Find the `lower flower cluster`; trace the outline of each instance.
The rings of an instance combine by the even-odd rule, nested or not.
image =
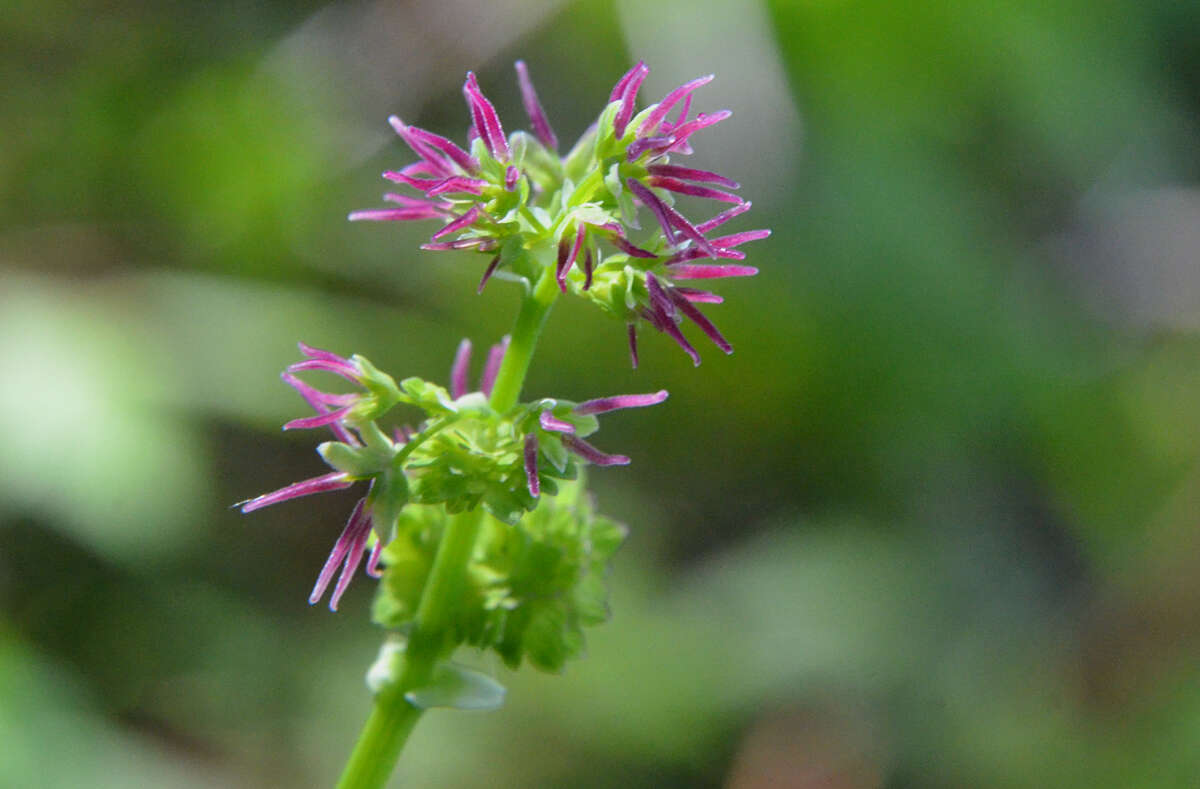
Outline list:
[[[514,526],[490,519],[477,541],[467,575],[467,589],[455,610],[455,642],[496,651],[511,669],[525,661],[545,671],[559,671],[566,660],[579,654],[584,646],[583,627],[603,623],[608,617],[606,577],[610,558],[625,538],[626,528],[595,513],[581,478],[560,484],[556,494],[544,496],[540,505]],[[373,619],[381,626],[404,633],[412,626],[445,524],[445,511],[436,507],[417,505],[406,508],[397,522],[395,535],[383,553],[385,571],[373,608]]]
[[[584,465],[622,465],[631,462],[625,456],[606,453],[584,440],[598,429],[597,416],[614,410],[653,405],[666,400],[667,392],[604,397],[581,402],[544,398],[497,412],[487,399],[506,355],[507,340],[489,349],[477,390],[469,386],[471,344],[464,339],[452,363],[448,389],[416,377],[397,381],[360,356],[345,357],[301,344],[304,359],[290,366],[282,376],[317,413],[288,423],[284,428],[329,428],[334,438],[319,445],[318,452],[332,471],[241,503],[243,513],[304,496],[358,486],[364,489],[314,586],[309,602],[316,603],[334,583],[329,605],[334,611],[365,556],[367,574],[385,578],[375,615],[384,625],[399,628],[412,616],[443,526],[450,514],[481,508],[491,515],[470,573],[477,598],[461,640],[494,648],[511,664],[525,657],[539,667],[555,669],[582,644],[579,627],[605,619],[603,567],[624,533],[620,527],[595,515],[578,481]],[[311,371],[335,374],[358,389],[347,393],[322,392],[296,375]],[[419,414],[412,423],[382,424],[398,406]]]

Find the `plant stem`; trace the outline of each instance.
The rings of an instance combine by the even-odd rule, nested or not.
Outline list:
[[[454,651],[455,644],[451,636],[454,610],[462,595],[468,565],[484,515],[481,508],[449,516],[418,606],[413,628],[405,652],[396,658],[403,660],[398,680],[382,689],[375,697],[375,706],[362,732],[338,785],[339,789],[378,789],[384,786],[391,774],[407,739],[423,711],[405,699],[405,694],[428,684],[438,663]]]
[[[405,699],[408,692],[428,685],[439,662],[450,656],[456,645],[452,635],[453,611],[462,593],[468,565],[484,515],[479,509],[449,516],[418,606],[405,652],[397,656],[399,680],[378,691],[373,708],[338,785],[338,789],[378,789],[385,785],[409,736],[423,711]],[[534,287],[524,294],[508,347],[491,392],[490,403],[494,410],[505,413],[517,403],[538,340],[550,309],[559,294],[552,247],[543,250],[542,275]]]
[[[559,293],[551,249],[542,267],[543,272],[538,282],[523,298],[510,338],[510,343],[494,383],[490,398],[490,405],[496,412],[505,413],[517,403],[537,343],[550,309]]]

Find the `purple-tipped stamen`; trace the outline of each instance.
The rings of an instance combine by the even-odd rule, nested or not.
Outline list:
[[[770,236],[772,231],[768,229],[759,229],[755,230],[745,231],[712,239],[709,241],[713,246],[722,249],[727,249],[738,246],[753,241],[765,239]]]
[[[392,182],[405,184],[426,193],[446,180],[442,178],[420,178],[413,176],[408,168],[404,168],[400,171],[385,171],[381,176]]]
[[[669,242],[673,245],[677,243],[677,237],[669,215],[668,208],[663,201],[647,188],[633,178],[628,178],[627,184],[632,192],[642,203],[648,207],[655,216]]]
[[[585,256],[583,266],[585,277],[585,281],[583,287],[583,291],[588,291],[592,285],[593,277],[593,256],[590,248],[585,250]]]
[[[612,120],[612,130],[620,140],[625,134],[625,128],[634,114],[634,105],[637,100],[637,91],[641,89],[642,84],[650,72],[649,67],[640,60],[619,80],[612,90],[612,94],[608,99],[608,104],[620,99],[620,108]]]
[[[477,205],[473,205],[470,209],[460,216],[448,223],[430,237],[435,240],[462,230],[475,222],[480,215],[482,209]]]
[[[719,348],[727,354],[733,353],[733,348],[709,319],[705,316],[684,296],[677,293],[672,289],[667,292],[675,305],[684,315],[695,323],[713,342]]]
[[[664,289],[656,276],[651,273],[646,273],[646,284],[652,306],[655,310],[673,321],[675,314],[675,309],[673,303],[666,293]]]
[[[753,276],[758,273],[758,269],[750,266],[729,265],[680,264],[671,267],[670,271],[673,278],[679,280],[706,279],[717,279],[721,278]]]
[[[632,368],[637,369],[639,361],[637,341],[636,325],[632,323],[627,324],[627,336]]]
[[[627,161],[631,163],[637,160],[644,153],[648,151],[657,151],[656,155],[663,153],[675,142],[674,136],[656,136],[652,137],[638,138],[631,143],[627,150]]]
[[[732,189],[740,189],[740,184],[733,180],[714,172],[669,164],[652,164],[647,167],[647,171],[652,175],[705,183],[712,183]]]
[[[470,209],[463,214],[447,224],[442,228],[433,234],[431,238],[435,240],[457,232],[469,226],[476,221],[482,211],[478,205],[473,205]]]
[[[481,378],[481,390],[486,396],[490,396],[494,384],[510,342],[510,336],[505,335],[500,342],[492,346],[489,350],[484,372]]]
[[[663,203],[661,207],[670,224],[677,229],[707,255],[714,258],[718,256],[717,251],[697,228],[688,220],[672,207]]]
[[[700,355],[682,333],[671,314],[665,311],[657,304],[651,304],[652,309],[646,310],[643,314],[654,326],[674,340],[692,359],[694,366],[699,366],[701,362]]]
[[[505,176],[505,189],[511,192],[515,188],[520,177],[520,171],[513,165],[507,165]]]
[[[327,426],[340,421],[352,410],[353,406],[348,406],[326,413],[319,414],[315,416],[291,420],[283,425],[283,430],[302,429],[312,429]]]
[[[660,127],[659,131],[664,134],[669,134],[686,120],[690,111],[693,97],[693,93],[687,93],[674,120],[664,120]]]
[[[643,61],[639,61],[616,82],[608,100],[609,104],[622,98],[625,92],[626,87],[636,74],[644,70],[648,74],[648,68]]]
[[[524,466],[529,492],[535,499],[540,495],[540,482],[538,474],[538,441],[536,433],[532,432],[525,437],[524,446]]]
[[[747,201],[725,210],[711,219],[696,225],[697,230],[703,233],[708,232],[749,210],[753,206],[751,202]]]
[[[669,394],[665,389],[654,393],[622,395],[593,399],[580,403],[573,408],[573,413],[579,415],[593,415],[623,409],[656,405],[666,400]]]
[[[563,444],[568,450],[595,465],[601,466],[626,465],[632,461],[627,456],[607,454],[585,441],[575,436],[567,434],[562,436]]]
[[[734,249],[714,248],[711,254],[701,249],[693,247],[681,250],[665,261],[666,265],[671,266],[681,263],[710,258],[742,260],[746,257],[745,253]]]
[[[659,126],[673,107],[682,100],[700,87],[714,80],[714,75],[707,75],[688,82],[671,91],[646,118],[637,130],[639,135],[652,135],[657,131]]]
[[[365,570],[368,576],[378,579],[382,576],[382,572],[379,568],[379,563],[383,547],[383,540],[377,539],[368,558]]]
[[[298,482],[277,490],[240,503],[239,504],[242,513],[247,513],[291,499],[350,487],[354,482],[345,472],[334,472],[328,474]]]
[[[446,156],[423,140],[415,128],[403,123],[398,117],[393,115],[388,118],[389,123],[397,133],[421,159],[428,172],[435,175],[445,176],[453,174],[454,170]]]
[[[499,161],[504,162],[508,160],[510,152],[499,118],[493,106],[480,89],[475,74],[468,72],[463,91],[471,110],[475,126],[492,156]]]
[[[454,192],[461,192],[479,196],[485,188],[489,185],[487,181],[460,176],[451,176],[425,189],[427,195],[431,197]]]
[[[564,272],[569,251],[569,242],[565,235],[558,242],[557,250],[555,279],[562,293],[566,291],[565,279]]]
[[[456,400],[467,393],[468,381],[468,371],[471,355],[472,345],[469,339],[464,338],[460,343],[456,351],[451,371],[451,394]]]
[[[491,261],[485,270],[477,289],[477,294],[481,294],[483,291],[485,286],[496,270],[501,260],[501,255],[496,255]]]
[[[539,423],[543,429],[551,432],[564,433],[574,433],[576,430],[575,426],[569,422],[560,419],[554,416],[552,412],[544,411],[539,416]]]
[[[437,218],[441,217],[441,213],[432,207],[424,208],[409,208],[362,210],[350,213],[347,217],[348,221],[413,221]]]
[[[578,226],[568,254],[564,255],[564,247],[560,241],[558,266],[556,274],[560,288],[564,293],[566,289],[565,283],[567,275],[578,258],[585,237],[586,229],[585,224],[581,222]]]
[[[333,373],[353,383],[361,385],[362,375],[359,369],[347,360],[338,357],[334,359],[322,357],[315,357],[291,364],[285,369],[290,373],[305,371],[320,371]]]
[[[339,565],[343,566],[342,571],[330,599],[329,609],[336,612],[338,604],[361,561],[371,526],[371,517],[365,509],[365,498],[359,500],[351,514],[345,527],[335,544],[319,576],[309,599],[310,604],[314,604],[321,599]]]
[[[729,203],[739,203],[743,200],[736,195],[721,190],[689,183],[676,178],[660,176],[651,176],[648,180],[649,185],[686,195],[716,200]]]
[[[722,304],[725,298],[713,292],[702,290],[675,286],[674,291],[689,301],[696,303]]]
[[[669,150],[677,150],[683,146],[691,135],[701,130],[714,125],[732,116],[732,112],[728,110],[722,110],[710,115],[700,113],[696,119],[682,124],[673,131],[671,136],[673,140]]]
[[[334,395],[317,390],[300,379],[284,371],[281,376],[285,383],[293,387],[312,408],[320,414],[329,412],[328,404],[347,405],[359,396],[351,394],[343,395]],[[338,440],[356,447],[359,443],[348,430],[339,422],[333,422],[329,426]],[[341,398],[350,398],[345,401]]]
[[[468,173],[476,173],[479,168],[479,163],[465,151],[452,141],[446,138],[419,128],[408,126],[407,129],[412,136],[426,146],[435,149],[456,165],[462,170]]]
[[[539,100],[529,75],[527,67],[524,61],[518,60],[515,64],[524,107],[530,119],[534,133],[542,144],[551,150],[556,150],[558,143],[557,138],[551,127]]]

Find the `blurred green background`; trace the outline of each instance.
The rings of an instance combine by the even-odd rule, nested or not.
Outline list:
[[[370,707],[363,677],[381,638],[367,620],[372,583],[360,575],[335,616],[305,599],[354,495],[326,496],[243,517],[228,505],[322,470],[310,437],[277,429],[306,408],[277,378],[299,341],[368,356],[388,371],[443,380],[460,336],[485,346],[507,330],[517,298],[505,282],[476,297],[481,259],[417,251],[430,226],[347,225],[346,212],[379,204],[381,170],[412,161],[383,120],[391,113],[461,140],[468,120],[458,87],[473,68],[511,130],[525,125],[511,63],[526,58],[559,136],[570,141],[596,116],[614,80],[638,57],[651,66],[649,99],[698,74],[718,73],[695,106],[736,114],[698,139],[694,162],[737,178],[756,209],[730,228],[773,227],[774,237],[746,249],[761,275],[721,287],[728,303],[710,311],[738,349],[730,358],[709,347],[699,371],[664,336],[646,334],[640,371],[628,370],[621,326],[567,301],[555,311],[526,392],[571,397],[669,388],[667,404],[607,420],[601,446],[633,455],[634,466],[593,474],[601,508],[632,526],[614,569],[613,621],[589,635],[589,656],[558,677],[493,668],[511,690],[499,713],[430,713],[411,741],[394,784],[415,787],[1198,787],[1200,775],[1200,4],[1162,0],[658,2],[533,0],[373,2],[6,2],[0,9],[0,787],[316,787],[332,785]]]

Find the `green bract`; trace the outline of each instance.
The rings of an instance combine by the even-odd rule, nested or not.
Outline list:
[[[598,624],[608,619],[606,577],[608,561],[625,537],[625,527],[596,514],[580,479],[559,485],[557,495],[543,495],[540,507],[513,524],[487,520],[478,537],[467,572],[467,584],[453,615],[455,641],[497,652],[509,667],[516,668],[524,660],[543,670],[559,671],[568,658],[578,655],[584,646],[582,627]],[[377,624],[403,632],[411,628],[447,517],[440,507],[409,505],[400,516],[393,541],[383,550],[384,575],[372,610]]]

